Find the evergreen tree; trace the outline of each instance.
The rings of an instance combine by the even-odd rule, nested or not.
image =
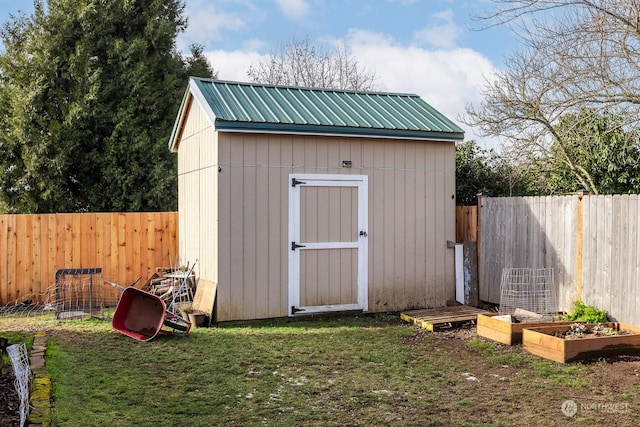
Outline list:
[[[176,36],[186,28],[183,3],[178,0],[50,0],[46,3],[36,0],[33,15],[13,17],[3,25],[0,34],[5,50],[0,55],[0,205],[10,212],[135,211],[176,209],[176,158],[167,149],[168,139],[190,72],[206,78],[214,74],[198,46],[192,46],[192,58],[183,58],[176,48]]]
[[[498,155],[492,150],[483,150],[473,139],[456,145],[456,199],[457,205],[477,205],[477,195],[481,193],[492,197],[529,195],[529,177],[513,164]]]

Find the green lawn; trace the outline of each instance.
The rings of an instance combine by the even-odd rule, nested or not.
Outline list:
[[[53,380],[53,426],[110,426],[317,425],[466,425],[551,425],[567,421],[559,409],[563,400],[576,395],[592,395],[599,385],[590,382],[587,365],[560,365],[517,352],[485,340],[452,338],[436,333],[416,333],[415,327],[402,323],[394,316],[377,315],[325,321],[288,322],[280,320],[246,326],[234,325],[193,329],[188,337],[159,336],[148,342],[138,342],[113,330],[109,322],[94,320],[44,323],[48,339],[46,364]],[[569,420],[584,425],[609,419],[611,414],[591,413]],[[625,401],[634,405],[640,396],[639,387],[625,389]],[[632,406],[631,413],[615,414],[620,420],[629,417],[635,423],[636,406]],[[0,331],[15,328],[16,322],[0,321]],[[468,380],[473,374],[479,381]]]

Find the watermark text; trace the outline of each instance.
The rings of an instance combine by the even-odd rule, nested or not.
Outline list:
[[[625,413],[630,412],[629,403],[621,402],[608,402],[596,400],[590,400],[578,402],[572,399],[568,399],[563,402],[561,406],[561,410],[564,415],[568,417],[573,417],[579,412],[593,412],[616,413]]]

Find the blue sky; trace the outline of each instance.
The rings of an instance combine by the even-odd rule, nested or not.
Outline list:
[[[247,68],[294,38],[309,38],[315,44],[328,47],[333,43],[345,43],[361,64],[377,75],[377,90],[417,94],[466,129],[466,139],[479,139],[472,129],[462,124],[459,119],[468,103],[478,104],[481,100],[480,90],[486,78],[502,66],[503,56],[517,47],[517,39],[505,28],[477,29],[481,26],[471,18],[486,11],[495,5],[489,0],[186,0],[186,13],[189,20],[189,29],[177,39],[179,48],[184,49],[192,42],[205,45],[205,53],[222,80],[247,81]],[[5,22],[10,14],[20,10],[30,13],[33,9],[33,0],[0,0],[0,19]],[[491,140],[481,139],[482,146],[487,147],[496,145]]]

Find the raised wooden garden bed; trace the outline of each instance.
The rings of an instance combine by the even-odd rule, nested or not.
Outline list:
[[[506,315],[507,319],[505,319],[505,315],[500,316],[496,313],[490,314],[478,314],[477,319],[477,335],[508,345],[514,345],[522,342],[522,331],[526,328],[569,324],[574,322],[514,322],[513,316]]]
[[[565,339],[562,335],[571,329],[571,325],[559,325],[525,328],[522,333],[523,348],[529,353],[561,363],[610,356],[636,354],[640,354],[640,327],[619,323],[608,322],[601,325],[620,331],[628,331],[627,335],[597,336],[586,336],[582,338]],[[585,325],[590,328],[596,325]]]

